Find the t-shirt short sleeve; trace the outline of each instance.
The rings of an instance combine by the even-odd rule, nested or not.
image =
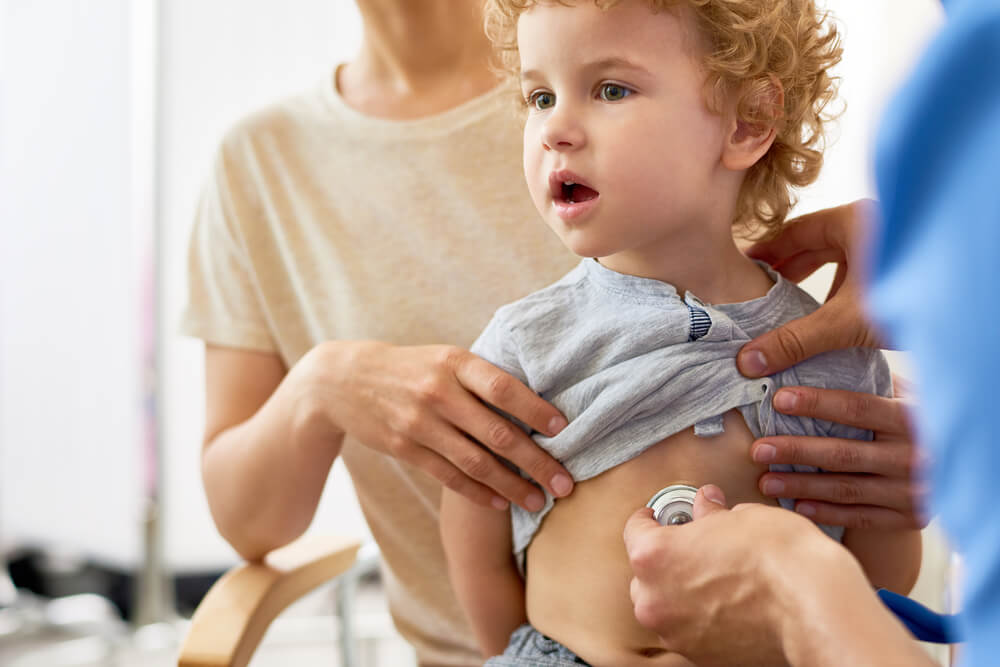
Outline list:
[[[502,317],[503,308],[494,315],[494,316],[480,335],[472,345],[470,351],[486,361],[515,377],[524,384],[530,387],[529,379],[518,354],[518,347],[514,332]],[[509,419],[527,433],[533,432],[531,427],[494,406],[490,406],[499,413]]]
[[[276,347],[261,306],[260,294],[241,226],[254,222],[246,219],[255,208],[241,199],[239,189],[233,186],[233,176],[224,149],[220,149],[199,202],[188,251],[188,281],[187,304],[181,320],[181,332],[217,345],[273,352]]]

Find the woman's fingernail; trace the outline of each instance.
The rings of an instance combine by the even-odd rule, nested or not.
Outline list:
[[[741,370],[744,374],[757,376],[762,375],[766,375],[768,370],[767,361],[763,353],[758,350],[747,350],[739,354],[738,362]]]
[[[753,461],[760,463],[769,463],[775,460],[776,456],[776,448],[772,445],[768,443],[761,443],[753,450]]]
[[[815,506],[811,504],[807,503],[800,503],[795,507],[795,511],[807,517],[812,517],[816,515],[817,511]]]
[[[498,510],[506,510],[509,506],[508,502],[504,499],[498,496],[494,496],[491,501],[493,507]]]
[[[530,511],[536,512],[542,509],[544,505],[544,495],[533,491],[525,500],[525,508]]]
[[[562,473],[558,473],[552,477],[550,484],[554,494],[558,497],[563,497],[567,495],[571,492],[573,485],[571,480],[568,475]]]
[[[785,488],[785,483],[777,479],[768,479],[763,484],[763,491],[766,495],[773,496],[777,496],[784,492]]]
[[[774,407],[783,412],[793,411],[797,408],[799,401],[799,397],[797,393],[790,390],[784,389],[776,393],[773,403],[774,403]]]
[[[567,426],[568,422],[563,416],[556,416],[551,419],[548,425],[549,434],[554,436]]]

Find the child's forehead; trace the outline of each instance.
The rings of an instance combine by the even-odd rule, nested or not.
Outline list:
[[[702,59],[706,53],[706,45],[693,12],[682,3],[666,9],[654,7],[648,0],[625,0],[607,7],[593,0],[578,0],[563,2],[549,0],[535,4],[519,14],[517,25],[517,44],[523,70],[557,57],[587,67],[595,64],[614,65],[640,64],[644,61],[662,56]]]
[[[689,54],[703,57],[710,49],[710,40],[701,28],[694,11],[682,0],[675,2],[653,2],[649,0],[621,0],[617,2],[602,2],[598,0],[538,0],[519,13],[517,20],[517,40],[519,48],[523,48],[525,44],[556,39],[560,36],[574,35],[587,38],[591,47],[620,44],[639,50],[650,45],[649,40],[655,40],[656,45],[667,43],[676,44]],[[543,30],[522,30],[522,25],[542,23]],[[581,59],[588,54],[580,53]],[[638,39],[640,35],[647,40]]]

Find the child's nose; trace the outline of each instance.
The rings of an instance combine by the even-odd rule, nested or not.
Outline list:
[[[551,112],[544,125],[542,135],[542,142],[544,150],[566,151],[579,149],[586,144],[586,137],[581,124],[577,115],[570,109],[561,110],[557,108]]]

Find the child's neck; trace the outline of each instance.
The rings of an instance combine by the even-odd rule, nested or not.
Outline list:
[[[658,248],[648,248],[620,253],[599,259],[601,265],[618,272],[658,280],[674,286],[680,295],[690,292],[706,303],[720,304],[741,302],[764,296],[773,285],[773,280],[758,264],[744,255],[737,247],[732,237],[711,239],[701,235],[698,239],[672,240]]]

